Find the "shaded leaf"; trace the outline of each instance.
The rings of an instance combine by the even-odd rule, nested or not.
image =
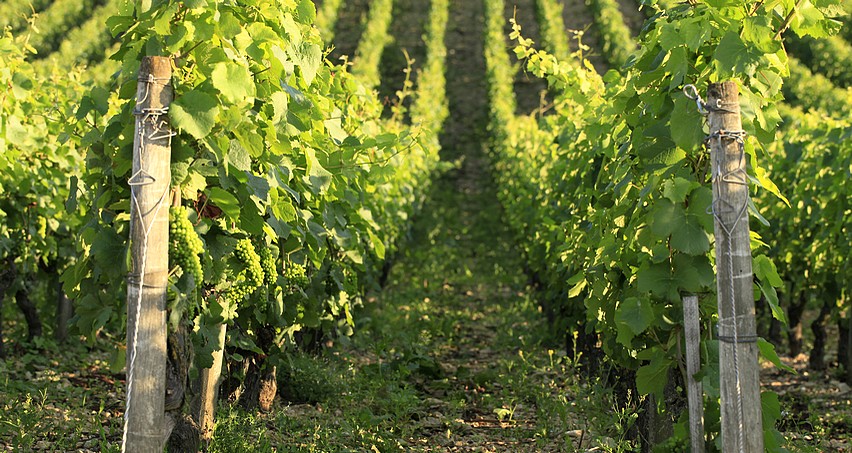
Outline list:
[[[213,202],[225,215],[231,219],[238,219],[240,215],[240,207],[239,202],[236,197],[224,190],[218,187],[212,187],[208,189],[207,194],[211,202]]]

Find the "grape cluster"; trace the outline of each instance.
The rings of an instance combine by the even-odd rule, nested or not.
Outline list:
[[[235,304],[244,300],[252,294],[257,288],[245,282],[241,282],[236,284],[235,284],[230,288],[226,294],[227,299],[232,303]]]
[[[180,266],[183,271],[192,275],[195,281],[196,286],[201,286],[203,282],[203,273],[199,254],[203,253],[203,244],[189,219],[187,207],[179,206],[170,208],[169,217],[169,256],[172,261],[172,265]]]
[[[249,239],[240,239],[235,246],[234,254],[244,267],[237,275],[236,282],[229,290],[227,296],[232,303],[240,302],[254,293],[256,289],[263,284],[264,276],[264,272],[261,263],[261,259],[255,250],[253,245]]]
[[[274,283],[277,279],[277,275],[275,261],[275,257],[274,257],[271,249],[267,247],[260,250],[259,255],[264,277],[264,283],[268,285]]]
[[[286,267],[283,274],[287,283],[284,288],[286,292],[291,294],[296,292],[298,289],[306,287],[309,282],[309,280],[306,274],[306,268],[299,264],[290,262]]]
[[[260,257],[257,253],[253,245],[249,239],[241,239],[236,243],[234,254],[245,266],[243,276],[246,282],[256,288],[263,284],[263,270]]]

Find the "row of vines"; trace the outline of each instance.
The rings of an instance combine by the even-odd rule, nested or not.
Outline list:
[[[0,211],[3,294],[13,294],[24,307],[30,297],[67,293],[74,305],[73,329],[91,338],[116,335],[125,328],[131,189],[137,74],[143,55],[169,55],[173,69],[171,84],[176,99],[166,114],[172,130],[171,192],[161,200],[170,212],[171,234],[168,294],[169,356],[166,409],[180,432],[193,426],[210,427],[210,420],[189,421],[194,402],[189,377],[225,361],[224,391],[250,407],[264,406],[272,399],[259,389],[275,389],[275,371],[294,347],[316,347],[322,340],[349,336],[354,326],[353,311],[367,291],[379,287],[386,267],[440,166],[438,136],[447,113],[444,72],[447,1],[433,1],[425,37],[426,56],[415,84],[407,81],[390,116],[376,95],[381,55],[387,44],[393,1],[375,0],[352,65],[334,65],[324,57],[337,2],[326,2],[318,12],[311,1],[253,2],[156,2],[154,6],[109,0],[101,4],[60,0],[46,6],[31,22],[51,27],[49,34],[27,29],[24,4],[2,3],[11,13],[1,49],[3,85],[13,88],[0,98],[3,115],[0,126]],[[113,365],[120,369],[129,352],[117,350]],[[88,22],[76,17],[77,10],[96,13]],[[92,65],[86,72],[74,68],[77,63]]]
[[[779,36],[786,33],[814,46],[839,30],[842,7],[827,1],[796,11],[783,2],[642,3],[649,17],[637,41],[632,39],[615,1],[591,1],[604,55],[615,69],[598,76],[579,49],[571,56],[557,1],[537,0],[545,51],[537,50],[515,25],[513,52],[526,61],[523,69],[547,80],[554,98],[552,115],[516,116],[511,81],[515,72],[505,48],[503,0],[485,0],[487,11],[485,41],[490,95],[493,169],[509,221],[544,292],[545,308],[557,329],[566,332],[567,349],[593,372],[600,372],[625,393],[646,394],[645,411],[657,411],[664,421],[643,434],[648,442],[673,448],[688,445],[687,421],[679,389],[685,388],[682,297],[699,294],[702,330],[702,376],[709,446],[721,450],[716,294],[709,156],[703,147],[706,131],[696,104],[681,92],[686,83],[705,88],[710,82],[733,78],[739,82],[751,191],[757,194],[748,211],[759,225],[752,234],[755,300],[776,326],[787,321],[786,312],[804,304],[819,304],[819,323],[832,317],[848,330],[849,289],[850,188],[852,145],[847,114],[849,91],[834,86],[837,71],[824,70],[829,79],[816,85],[795,73],[809,70],[788,56]],[[779,449],[783,438],[773,428],[781,413],[777,396],[770,391],[762,393],[764,440],[768,449]],[[760,355],[783,367],[771,343],[759,338]],[[825,337],[811,355],[812,366],[824,367]],[[782,85],[791,103],[815,109],[810,113],[783,104]],[[839,349],[848,373],[849,350]]]

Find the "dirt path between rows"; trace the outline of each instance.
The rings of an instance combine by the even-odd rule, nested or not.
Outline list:
[[[405,379],[419,391],[420,409],[414,420],[398,421],[408,426],[399,428],[407,432],[407,451],[448,451],[513,452],[564,451],[581,439],[570,436],[573,415],[566,411],[569,375],[565,372],[564,363],[540,344],[546,327],[528,287],[520,254],[504,221],[486,160],[488,105],[483,44],[484,12],[480,1],[452,2],[445,42],[448,48],[447,73],[450,114],[441,137],[442,158],[459,164],[437,180],[421,215],[415,221],[410,240],[403,248],[402,256],[391,270],[387,285],[371,306],[368,317],[372,319],[360,341],[381,345],[382,352],[361,357],[363,367],[378,362],[404,363],[414,371]],[[520,89],[528,105],[538,105],[536,85],[530,82]]]

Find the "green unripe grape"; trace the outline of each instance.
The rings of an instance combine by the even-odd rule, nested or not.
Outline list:
[[[307,286],[309,282],[309,280],[306,274],[306,268],[299,264],[290,262],[284,270],[283,275],[287,283],[286,282],[285,290],[289,293],[295,293],[299,288],[303,288]]]
[[[264,277],[264,283],[268,285],[275,283],[277,276],[275,261],[275,258],[272,253],[271,249],[267,247],[260,250],[259,254]]]
[[[242,239],[238,241],[234,252],[236,256],[245,266],[244,275],[246,282],[255,287],[259,287],[263,284],[264,276],[260,257],[257,253],[253,245],[249,239]]]
[[[226,297],[233,302],[239,302],[252,295],[264,282],[264,273],[260,257],[255,250],[254,246],[249,239],[239,239],[234,250],[234,254],[244,267],[236,276],[236,283],[230,288]]]
[[[198,288],[203,284],[203,272],[199,255],[203,252],[203,243],[194,228],[188,217],[188,211],[186,207],[180,206],[178,207],[170,207],[169,218],[169,255],[172,266],[179,266],[183,271],[192,275]]]

